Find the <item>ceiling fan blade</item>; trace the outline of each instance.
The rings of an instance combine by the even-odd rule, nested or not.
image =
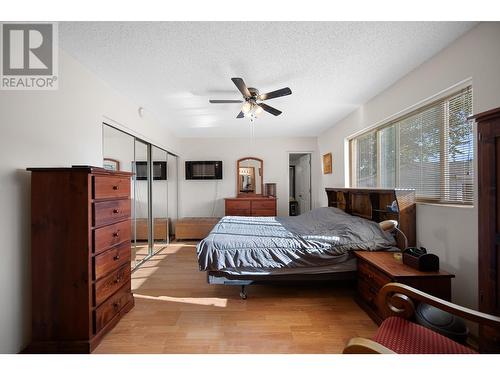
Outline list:
[[[238,89],[242,94],[245,99],[251,97],[251,95],[247,87],[242,78],[231,78],[231,79]]]
[[[256,104],[259,106],[265,111],[270,113],[274,115],[275,116],[279,116],[282,112],[264,103],[263,103]]]
[[[266,100],[270,99],[284,96],[291,95],[292,93],[291,89],[289,87],[285,87],[287,88],[284,88],[267,93],[259,95],[258,99],[261,100]]]
[[[244,118],[244,114],[241,110],[239,114],[238,114],[236,118]]]
[[[214,103],[212,104],[221,103],[241,103],[244,101],[242,100],[209,100],[209,103]]]

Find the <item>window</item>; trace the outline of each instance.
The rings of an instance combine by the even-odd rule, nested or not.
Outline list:
[[[357,180],[360,186],[369,187],[375,187],[377,184],[377,142],[375,133],[368,133],[358,138],[357,143],[357,174],[358,178]]]
[[[472,122],[467,119],[472,113],[472,88],[469,86],[459,92],[410,113],[402,117],[353,138],[350,142],[352,171],[351,176],[351,185],[359,187],[414,188],[419,201],[472,205],[473,201],[473,135]]]

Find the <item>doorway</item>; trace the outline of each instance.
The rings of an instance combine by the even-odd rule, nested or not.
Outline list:
[[[309,211],[312,209],[311,182],[311,152],[304,152],[300,153],[289,153],[289,216],[296,216]]]

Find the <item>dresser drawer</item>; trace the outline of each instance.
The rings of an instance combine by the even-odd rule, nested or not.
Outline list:
[[[226,200],[225,205],[225,214],[231,216],[250,216],[251,212],[251,202],[248,200]]]
[[[93,231],[93,252],[98,253],[111,247],[124,242],[130,242],[131,236],[131,224],[129,220],[107,226],[94,230]]]
[[[276,201],[273,199],[265,200],[267,199],[264,199],[260,200],[253,200],[251,206],[251,212],[252,216],[276,216]]]
[[[97,280],[101,278],[112,271],[120,267],[126,263],[130,264],[131,260],[131,244],[127,241],[94,257],[93,263],[94,279]]]
[[[261,210],[270,210],[274,211],[276,206],[276,201],[274,200],[253,200],[252,203],[252,211]]]
[[[131,183],[129,178],[120,177],[116,176],[94,176],[93,199],[103,199],[116,198],[129,197],[130,195]]]
[[[94,315],[94,333],[96,334],[110,322],[120,311],[124,307],[131,301],[133,297],[129,286],[125,285],[115,294],[95,310]]]
[[[126,264],[119,269],[107,276],[98,281],[94,285],[94,301],[96,306],[98,306],[118,290],[125,285],[130,283],[131,268],[131,264]]]
[[[121,199],[119,200],[108,201],[102,202],[97,202],[93,204],[94,211],[93,220],[93,225],[97,227],[98,226],[115,223],[115,222],[129,218],[131,214],[131,207],[130,200],[126,199]]]
[[[252,209],[252,216],[277,216],[275,215],[275,211],[273,208],[272,210],[266,209]]]
[[[376,311],[378,310],[377,306],[376,305],[376,299],[378,292],[379,289],[375,288],[377,287],[372,286],[367,282],[363,280],[359,279],[358,282],[357,287],[358,293],[362,300],[369,305],[370,308]]]
[[[386,284],[392,282],[392,279],[374,267],[364,262],[358,262],[358,279],[366,282],[370,287],[375,288],[377,292],[381,288]]]

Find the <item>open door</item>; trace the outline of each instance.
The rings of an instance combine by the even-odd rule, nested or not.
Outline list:
[[[298,215],[306,212],[312,210],[311,183],[311,153],[289,153],[289,186],[290,205],[289,212],[290,216]]]

